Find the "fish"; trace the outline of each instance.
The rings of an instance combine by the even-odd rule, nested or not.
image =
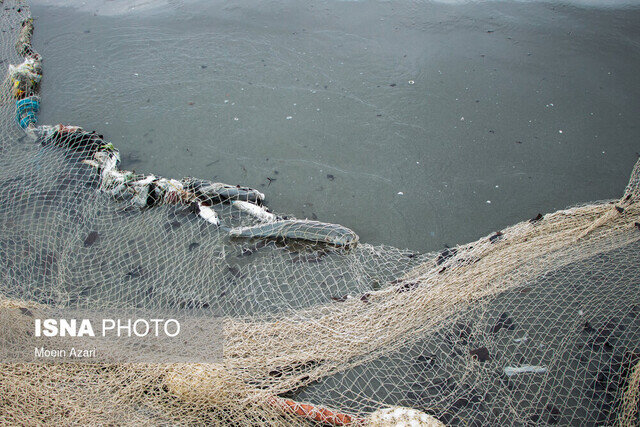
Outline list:
[[[208,222],[215,225],[220,225],[220,221],[216,212],[211,208],[202,204],[198,203],[199,212],[198,215],[202,218],[204,219]]]
[[[276,239],[289,240],[300,240],[315,243],[321,243],[344,248],[353,248],[357,245],[359,238],[357,234],[344,226],[307,220],[282,220],[253,226],[232,228],[229,232],[232,237]]]
[[[238,200],[258,204],[264,200],[265,195],[257,190],[248,187],[234,186],[222,183],[216,183],[208,181],[191,178],[183,178],[182,183],[185,189],[194,193],[198,200],[205,204],[210,205],[227,202],[234,200]]]
[[[261,206],[251,203],[239,200],[231,201],[232,206],[254,217],[263,222],[272,222],[277,219],[276,215],[268,211],[265,207]]]

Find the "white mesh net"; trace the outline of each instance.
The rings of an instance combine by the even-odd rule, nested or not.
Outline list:
[[[149,310],[191,310],[223,320],[223,357],[216,364],[5,363],[0,369],[0,421],[9,424],[89,423],[94,424],[357,424],[392,425],[404,422],[419,425],[460,424],[484,425],[559,424],[635,424],[638,418],[640,307],[640,162],[620,200],[588,204],[530,219],[469,244],[427,255],[359,242],[354,232],[338,225],[298,220],[269,212],[261,203],[264,195],[249,188],[219,185],[191,178],[175,179],[135,174],[118,169],[118,152],[99,135],[69,126],[35,126],[40,57],[30,48],[28,10],[25,4],[6,2],[2,14],[2,50],[9,73],[2,90],[0,154],[0,339],[5,347],[31,341],[32,317],[46,308],[133,308]]]

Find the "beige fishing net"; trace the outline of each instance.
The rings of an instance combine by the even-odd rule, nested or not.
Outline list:
[[[426,255],[362,242],[342,226],[285,219],[260,207],[260,195],[205,204],[190,180],[145,180],[149,175],[129,175],[108,162],[117,150],[99,136],[77,128],[37,126],[35,119],[40,59],[30,45],[30,21],[26,4],[3,2],[0,41],[8,77],[3,86],[0,120],[0,350],[0,423],[15,425],[73,424],[102,425],[366,425],[568,425],[637,424],[640,406],[640,161],[619,200],[591,203],[535,217],[468,244]],[[197,316],[202,333],[183,347],[206,359],[207,328],[221,328],[221,355],[211,362],[157,363],[127,363],[130,348],[118,341],[100,344],[113,355],[113,361],[12,360],[14,350],[34,346],[34,320],[51,310],[81,309],[99,311],[105,308],[188,312]],[[238,236],[243,227],[265,227],[249,236]],[[157,346],[154,352],[170,354],[175,348]]]

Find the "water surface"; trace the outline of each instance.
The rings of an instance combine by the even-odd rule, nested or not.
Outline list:
[[[267,194],[268,203],[275,211],[342,224],[355,230],[363,241],[425,251],[470,241],[513,223],[577,203],[619,197],[640,151],[638,117],[640,110],[640,2],[509,2],[243,1],[207,1],[142,3],[98,1],[65,3],[35,1],[31,11],[37,19],[34,46],[45,58],[40,123],[76,124],[102,133],[122,151],[123,167],[175,178],[190,176],[256,187]]]

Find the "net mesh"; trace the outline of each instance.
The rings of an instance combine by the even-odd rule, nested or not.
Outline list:
[[[427,254],[359,243],[353,232],[340,226],[285,218],[260,207],[261,195],[243,187],[210,187],[193,179],[171,180],[117,170],[116,151],[99,135],[70,127],[35,127],[38,63],[19,70],[14,67],[3,84],[0,111],[0,339],[3,343],[30,342],[33,315],[49,307],[98,308],[191,309],[223,319],[224,341],[223,359],[217,364],[98,364],[4,363],[0,369],[0,422],[11,424],[182,424],[247,425],[356,424],[393,425],[404,422],[416,425],[465,424],[637,424],[639,408],[640,336],[640,161],[620,200],[592,203],[538,216],[465,245]],[[3,30],[0,40],[4,64],[17,66],[37,57],[28,40],[29,12],[25,3],[4,1],[0,25]],[[222,198],[202,204],[203,194]]]

